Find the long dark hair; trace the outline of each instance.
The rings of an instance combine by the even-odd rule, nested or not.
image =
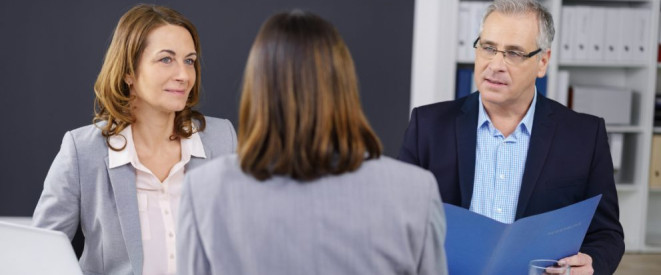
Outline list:
[[[358,91],[358,84],[353,61],[347,47],[337,31],[330,23],[311,13],[296,10],[291,12],[277,14],[269,18],[262,26],[253,45],[246,65],[239,113],[238,152],[243,171],[261,180],[269,178],[274,175],[285,175],[300,180],[312,180],[328,174],[339,174],[358,169],[365,159],[378,158],[382,152],[380,141],[371,128],[361,109]]]

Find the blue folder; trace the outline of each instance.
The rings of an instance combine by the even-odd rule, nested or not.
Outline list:
[[[447,232],[445,245],[448,264],[449,274],[468,274],[475,275],[528,274],[528,263],[534,259],[553,259],[557,260],[578,253],[580,247],[602,195],[598,196],[549,212],[520,219],[511,224],[502,223],[460,207],[448,204],[444,204],[447,221]]]

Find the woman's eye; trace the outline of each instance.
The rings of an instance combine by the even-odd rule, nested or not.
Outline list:
[[[168,64],[172,62],[172,58],[168,57],[165,57],[159,60],[160,61],[164,63]]]
[[[195,60],[193,59],[186,59],[185,62],[187,65],[193,65],[195,62]]]

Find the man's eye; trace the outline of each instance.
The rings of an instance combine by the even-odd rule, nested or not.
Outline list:
[[[494,53],[496,52],[496,48],[491,46],[485,46],[484,45],[483,50],[489,53]]]
[[[510,56],[514,58],[520,58],[524,56],[524,54],[520,52],[516,51],[508,51],[506,52],[507,56]]]

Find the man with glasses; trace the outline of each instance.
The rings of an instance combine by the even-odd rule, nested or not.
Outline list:
[[[610,151],[608,146],[604,120],[590,115],[576,113],[536,92],[535,79],[545,76],[551,53],[550,48],[554,33],[552,17],[539,2],[531,0],[497,0],[489,6],[483,19],[480,34],[474,44],[476,54],[474,79],[479,92],[448,102],[443,102],[414,108],[398,159],[429,169],[435,175],[444,202],[460,206],[505,223],[511,223],[521,218],[557,209],[597,195],[603,195],[578,254],[560,260],[572,265],[572,274],[613,274],[624,252],[623,231],[621,226]]]

